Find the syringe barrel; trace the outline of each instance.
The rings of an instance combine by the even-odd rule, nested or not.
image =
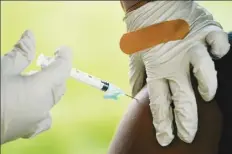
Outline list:
[[[84,83],[94,87],[98,89],[106,92],[109,88],[109,83],[98,78],[92,76],[86,73],[81,71],[74,68],[71,71],[70,75],[77,80]],[[51,57],[47,57],[42,54],[41,54],[38,59],[37,61],[37,65],[42,67],[42,68],[46,67],[55,60],[55,59]]]
[[[98,89],[103,91],[107,91],[109,87],[109,83],[101,80],[101,79],[94,77],[86,73],[76,69],[72,69],[71,72],[71,76],[77,80],[81,82],[85,83]]]

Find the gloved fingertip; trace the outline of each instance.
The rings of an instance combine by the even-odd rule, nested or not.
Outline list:
[[[186,143],[192,143],[196,135],[198,128],[197,126],[199,125],[194,125],[196,126],[191,128],[185,129],[178,129],[177,136],[178,134],[179,139],[185,142]]]
[[[183,141],[186,143],[190,143],[189,144],[193,142],[195,137],[195,135],[190,136],[186,137],[184,137],[178,134],[178,137]]]
[[[33,36],[33,32],[29,29],[25,30],[22,36]]]
[[[14,48],[16,52],[21,53],[19,54],[23,56],[30,62],[34,59],[36,54],[35,53],[35,41],[33,33],[29,30],[26,30],[22,35],[18,42],[14,45]]]
[[[211,82],[207,82],[209,83],[206,85],[200,85],[198,86],[198,90],[204,101],[209,102],[215,97],[218,85],[217,84],[217,79],[218,78],[214,77],[215,78],[213,82],[213,76],[211,76]]]
[[[209,33],[206,37],[206,42],[211,46],[211,50],[210,51],[213,56],[214,59],[220,59],[227,54],[230,48],[230,45],[228,35],[226,32],[222,31],[213,31]]]
[[[216,94],[216,90],[214,91],[208,92],[206,93],[202,91],[204,90],[201,90],[200,88],[198,89],[200,94],[202,97],[204,101],[209,102],[214,99],[214,98]]]
[[[44,65],[42,70],[40,73],[43,77],[44,79],[44,81],[48,81],[52,84],[50,85],[59,85],[63,84],[70,75],[72,67],[72,54],[71,49],[65,46],[66,47],[61,47],[55,51],[55,58],[45,57],[41,56],[41,57],[40,61],[37,61],[39,65]],[[44,58],[46,62],[41,62]]]
[[[72,56],[72,51],[69,47],[65,46],[61,46],[63,47],[59,47],[55,52],[55,56],[59,58],[65,59],[66,60],[70,60],[71,62]]]
[[[35,38],[33,32],[30,30],[25,30],[21,37],[22,38],[28,37],[29,39],[35,41]]]
[[[227,43],[226,43],[221,47],[217,49],[212,49],[211,52],[213,55],[214,58],[215,56],[215,59],[220,59],[226,55],[229,51],[230,49],[230,45],[228,41]]]
[[[194,75],[196,78],[198,82],[198,90],[203,99],[208,102],[212,100],[216,94],[217,89],[218,85],[217,76],[217,71],[216,71],[214,62],[213,62],[211,57],[209,55],[204,57],[202,56],[197,57],[198,59],[198,63],[197,60],[195,61],[194,70]]]
[[[173,140],[174,139],[174,135],[169,136],[171,135],[167,135],[161,134],[163,135],[160,134],[158,135],[156,135],[157,140],[159,144],[163,147],[165,147],[169,145]]]

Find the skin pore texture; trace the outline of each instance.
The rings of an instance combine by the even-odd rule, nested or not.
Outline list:
[[[228,54],[220,60],[215,61],[216,68],[218,72],[218,79],[219,85],[215,99],[208,103],[204,102],[198,92],[197,87],[197,83],[192,74],[192,83],[197,101],[198,109],[199,125],[197,134],[192,144],[188,144],[178,139],[175,127],[175,138],[171,144],[167,147],[161,147],[156,140],[155,130],[152,124],[152,118],[149,103],[149,98],[147,88],[145,84],[143,89],[135,96],[139,101],[133,100],[129,106],[127,111],[121,121],[109,148],[108,154],[231,154],[232,152],[230,141],[232,137],[232,132],[230,131],[232,128],[232,122],[230,118],[232,114],[232,96],[230,91],[232,84],[232,77],[229,70],[232,66],[232,47]],[[122,6],[125,8],[130,8],[135,5],[139,1],[121,1]],[[232,42],[230,42],[231,46]]]

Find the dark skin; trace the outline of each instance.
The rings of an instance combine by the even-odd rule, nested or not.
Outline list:
[[[156,139],[155,134],[155,130],[152,124],[152,118],[149,106],[149,102],[147,89],[145,86],[136,97],[140,101],[133,100],[129,107],[127,112],[124,116],[121,122],[113,140],[110,147],[108,154],[217,154],[218,149],[218,145],[221,135],[222,121],[222,117],[218,106],[215,100],[214,100],[209,103],[205,103],[201,98],[196,89],[196,86],[194,86],[197,100],[198,104],[199,120],[199,127],[198,132],[194,141],[192,144],[187,144],[180,140],[175,133],[176,137],[170,146],[164,148],[159,145]]]
[[[109,149],[108,154],[232,154],[232,145],[231,141],[232,135],[232,122],[231,118],[232,114],[232,96],[230,91],[232,84],[232,76],[228,68],[232,68],[232,47],[228,54],[220,60],[215,61],[217,72],[218,70],[218,75],[219,87],[215,99],[209,103],[204,102],[198,92],[197,87],[197,83],[194,77],[192,75],[192,82],[198,106],[199,124],[199,128],[196,137],[192,144],[185,143],[178,138],[175,130],[175,138],[169,147],[161,147],[158,143],[155,136],[155,130],[152,124],[152,118],[149,103],[149,99],[146,86],[138,93],[136,97],[139,101],[133,100],[129,107],[127,112],[122,119],[117,131],[113,139]],[[128,1],[128,3],[122,5],[132,5],[132,1]],[[232,41],[230,43],[232,46]]]
[[[231,118],[232,114],[232,97],[231,93],[232,79],[232,75],[228,69],[232,67],[232,47],[226,56],[219,60],[215,61],[217,72],[218,70],[218,77],[219,85],[217,93],[215,99],[209,103],[204,102],[198,92],[196,81],[192,75],[192,82],[196,97],[198,106],[199,122],[199,128],[195,139],[192,144],[185,143],[176,137],[170,146],[164,148],[159,145],[156,139],[155,134],[155,130],[152,124],[152,119],[151,112],[149,106],[149,99],[147,90],[146,86],[138,93],[136,97],[139,101],[133,100],[129,107],[127,112],[122,119],[117,131],[114,137],[110,146],[108,154],[232,154],[232,144],[231,140],[232,136],[232,122]],[[232,45],[232,39],[230,43]]]
[[[128,8],[132,8],[130,7],[138,3],[140,0],[134,0],[132,1],[120,1],[122,5],[122,7],[126,9],[127,11]]]
[[[121,1],[121,5],[125,12],[132,11],[138,7],[139,6],[135,6],[141,2],[141,0],[129,0],[125,1],[121,0],[120,3]],[[144,2],[146,2],[145,0]]]

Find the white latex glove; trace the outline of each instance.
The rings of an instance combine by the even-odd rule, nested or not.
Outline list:
[[[71,60],[71,51],[68,47],[63,47],[56,51],[55,55],[56,57],[54,62],[46,68],[39,72],[26,76],[21,75],[21,72],[31,63],[35,56],[35,42],[33,34],[29,31],[25,31],[21,38],[10,52],[2,57],[1,64],[1,144],[20,138],[30,138],[50,128],[51,124],[51,118],[49,112],[54,105],[59,101],[65,92],[65,84],[66,80],[70,75],[72,65]]]
[[[206,42],[211,48],[211,50],[210,51],[213,57],[214,58],[219,59],[223,57],[225,55],[226,55],[230,48],[229,40],[228,38],[228,34],[222,31],[213,31],[209,33],[206,37]]]
[[[221,28],[205,10],[196,5],[191,2],[175,1],[155,1],[145,5],[141,8],[129,13],[125,19],[128,27],[128,31],[132,31],[161,21],[177,19],[185,19],[190,25],[191,30],[189,35],[184,40],[173,41],[150,48],[130,55],[130,71],[129,75],[132,88],[132,95],[135,96],[141,89],[144,85],[145,81],[147,81],[150,100],[150,104],[153,120],[153,124],[156,130],[156,136],[158,141],[161,146],[166,146],[170,144],[174,138],[173,131],[173,116],[172,109],[170,105],[173,100],[175,108],[174,111],[175,121],[177,126],[179,138],[185,142],[190,143],[192,142],[196,134],[198,127],[198,117],[196,101],[192,87],[190,77],[190,65],[192,65],[194,74],[198,81],[198,89],[202,97],[205,101],[209,101],[214,98],[217,88],[217,73],[212,59],[207,50],[207,44],[211,47],[211,52],[214,57],[219,58],[223,57],[229,50],[230,46],[228,40],[228,36]]]
[[[173,122],[173,115],[171,105],[172,100],[175,106],[174,112],[176,125],[178,130],[178,135],[180,139],[188,143],[192,142],[197,131],[198,125],[198,118],[196,101],[192,87],[190,77],[189,69],[192,64],[194,74],[198,81],[198,89],[202,97],[205,101],[209,101],[213,99],[216,93],[217,87],[217,73],[215,69],[214,63],[211,58],[203,41],[198,41],[190,47],[175,47],[174,44],[158,46],[146,52],[142,52],[139,54],[134,54],[130,56],[130,83],[132,86],[132,95],[135,96],[144,84],[144,81],[147,75],[147,81],[150,100],[150,106],[153,118],[153,124],[156,129],[156,134],[158,142],[163,146],[169,145],[174,138],[172,122]],[[208,35],[206,38],[212,40],[218,40],[216,44],[211,44],[214,54],[218,57],[224,56],[228,50],[227,42],[226,38],[222,37],[221,41]],[[162,51],[162,56],[157,56],[159,51]],[[224,36],[224,33],[217,32],[220,36]],[[174,55],[170,53],[180,51]]]

